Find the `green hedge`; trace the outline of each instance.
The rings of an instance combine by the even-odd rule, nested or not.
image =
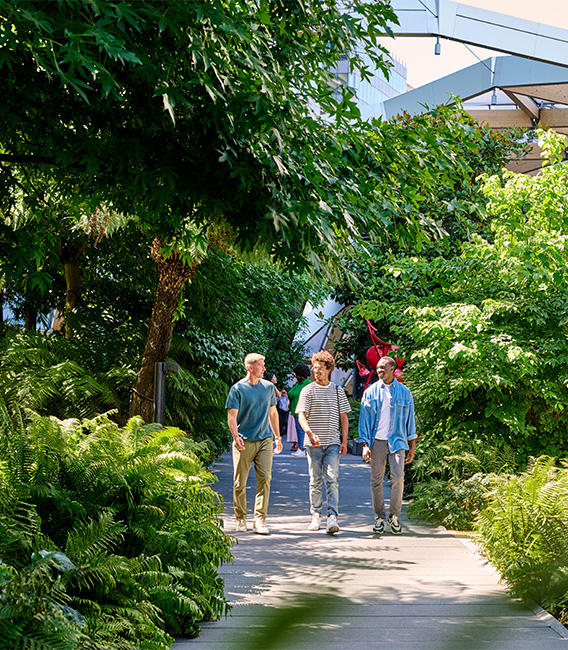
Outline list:
[[[0,600],[0,648],[15,650],[22,648],[120,650],[139,648],[169,650],[173,634],[195,636],[200,620],[218,618],[227,611],[223,581],[217,572],[221,563],[233,560],[229,549],[233,540],[222,531],[220,497],[209,487],[214,478],[204,469],[198,457],[199,444],[188,439],[180,430],[145,424],[134,418],[122,429],[106,415],[90,420],[61,420],[33,415],[25,422],[20,418],[15,426],[3,407],[0,431]]]

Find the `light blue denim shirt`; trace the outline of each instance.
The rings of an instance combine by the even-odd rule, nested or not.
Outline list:
[[[413,396],[408,388],[393,378],[390,388],[391,397],[390,416],[390,430],[388,438],[389,449],[391,453],[404,449],[409,450],[408,442],[417,437],[415,424]],[[379,422],[382,404],[380,387],[384,383],[380,380],[366,389],[362,397],[358,431],[359,435],[358,442],[366,443],[370,448],[373,444]]]

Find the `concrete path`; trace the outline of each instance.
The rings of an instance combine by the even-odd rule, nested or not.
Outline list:
[[[394,536],[388,532],[379,537],[371,532],[372,519],[369,484],[370,469],[360,458],[348,455],[342,460],[340,476],[340,533],[330,537],[323,530],[309,534],[308,478],[306,458],[292,458],[287,450],[274,461],[271,501],[267,523],[272,533],[267,538],[250,532],[234,533],[236,523],[232,508],[232,465],[228,453],[213,468],[219,480],[216,487],[226,502],[226,531],[236,536],[235,563],[222,568],[227,596],[234,606],[228,619],[202,625],[200,637],[192,640],[178,639],[174,650],[327,650],[334,647],[349,650],[557,650],[568,650],[568,630],[540,607],[530,608],[508,596],[495,571],[481,560],[466,537],[459,537],[440,527],[423,525],[402,515],[403,535]],[[254,474],[252,470],[247,491],[248,509],[254,501]]]

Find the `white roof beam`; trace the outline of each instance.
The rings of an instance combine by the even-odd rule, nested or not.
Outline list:
[[[568,84],[568,68],[524,59],[512,56],[502,56],[490,58],[438,80],[392,98],[383,102],[383,111],[387,119],[405,110],[412,114],[425,113],[426,107],[432,108],[438,105],[452,103],[452,94],[465,100],[479,95],[496,88],[506,89],[516,94],[529,95],[536,85],[543,89],[550,88],[558,92],[563,84]]]
[[[400,25],[389,24],[395,37],[438,37],[482,47],[539,61],[568,67],[568,30],[542,24],[446,0],[391,0],[392,7],[397,15]]]

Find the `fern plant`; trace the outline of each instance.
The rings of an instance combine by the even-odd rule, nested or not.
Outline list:
[[[554,459],[544,455],[532,460],[527,470],[519,475],[495,475],[491,477],[491,490],[488,495],[485,506],[476,519],[475,527],[480,534],[480,545],[483,551],[501,573],[515,595],[535,601],[566,620],[568,612],[568,461],[562,460],[559,467]]]
[[[416,458],[410,467],[408,483],[412,484],[412,499],[409,509],[409,514],[423,520],[435,522],[456,530],[470,530],[473,526],[473,522],[484,502],[487,485],[487,473],[511,471],[516,467],[516,454],[511,448],[504,445],[492,447],[479,440],[455,436],[440,443],[436,443],[431,438],[421,441],[417,448]]]
[[[111,337],[105,337],[106,344],[104,350],[90,338],[83,340],[70,340],[54,334],[14,332],[0,340],[1,351],[0,372],[0,389],[7,404],[12,407],[23,406],[43,414],[54,415],[61,418],[78,417],[88,418],[111,409],[127,410],[129,392],[136,376],[130,360],[138,358],[139,337],[133,332],[128,336],[121,336],[121,331],[118,327]]]
[[[219,617],[227,610],[222,581],[217,571],[221,563],[231,561],[231,539],[224,534],[220,518],[221,504],[210,486],[212,479],[199,460],[200,446],[176,429],[164,429],[133,419],[122,429],[107,414],[91,420],[61,420],[30,414],[28,421],[13,425],[4,409],[0,409],[0,478],[2,513],[0,520],[0,557],[17,575],[10,576],[12,593],[17,594],[20,574],[30,570],[30,557],[43,551],[64,553],[74,567],[54,579],[63,597],[49,601],[81,613],[87,624],[76,632],[90,638],[79,647],[109,650],[133,648],[166,649],[172,640],[167,633],[195,635],[199,620]],[[47,622],[47,618],[24,606],[23,619]]]

